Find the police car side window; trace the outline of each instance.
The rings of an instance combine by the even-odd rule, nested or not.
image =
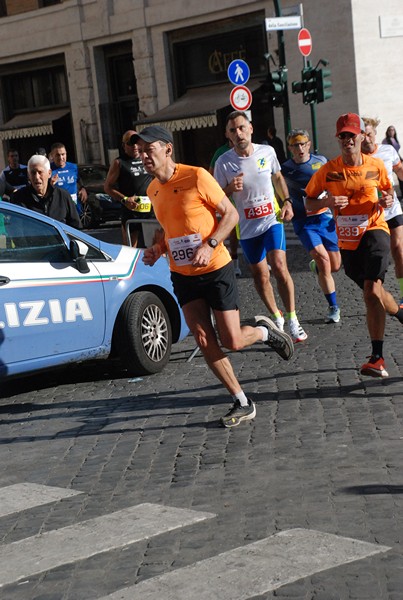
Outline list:
[[[50,225],[34,218],[23,215],[17,214],[2,208],[1,213],[1,220],[3,236],[0,235],[0,262],[28,263],[33,262],[71,262],[71,257],[63,239],[57,229]]]

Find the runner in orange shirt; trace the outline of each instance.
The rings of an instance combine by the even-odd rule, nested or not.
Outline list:
[[[365,126],[358,114],[348,113],[339,117],[336,126],[336,133],[341,151],[341,155],[325,164],[312,178],[306,188],[307,197],[305,202],[308,210],[315,210],[325,207],[330,207],[334,214],[343,263],[346,275],[358,284],[363,290],[367,319],[367,325],[372,345],[372,352],[367,363],[362,365],[361,374],[376,377],[388,377],[383,356],[383,344],[386,313],[396,317],[403,324],[403,313],[389,292],[383,288],[383,284],[389,261],[390,242],[389,237],[389,229],[384,218],[384,209],[393,204],[393,190],[385,166],[381,160],[364,155],[361,151],[361,144],[364,138]]]
[[[153,205],[156,217],[164,230],[163,237],[144,251],[143,262],[151,266],[166,252],[169,256],[171,275],[175,293],[182,308],[187,323],[210,368],[231,394],[234,404],[221,421],[225,427],[233,427],[254,418],[256,411],[253,401],[247,398],[238,382],[228,358],[221,349],[211,318],[212,310],[221,343],[228,349],[239,350],[260,341],[273,348],[283,358],[287,360],[293,355],[293,343],[289,336],[278,329],[271,320],[263,316],[255,317],[256,327],[240,326],[239,303],[234,269],[231,258],[223,243],[238,221],[238,215],[236,209],[215,180],[205,169],[176,163],[172,160],[173,148],[172,133],[159,126],[149,126],[131,138],[131,143],[137,143],[145,170],[154,177],[147,190],[147,194]],[[222,216],[217,220],[217,212]]]

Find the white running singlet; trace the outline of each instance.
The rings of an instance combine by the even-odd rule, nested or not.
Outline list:
[[[387,170],[388,176],[391,182],[391,186],[393,187],[393,167],[397,165],[401,162],[400,158],[394,147],[388,144],[380,144],[371,155],[376,158],[380,158],[384,163]],[[384,209],[385,219],[387,221],[400,214],[403,212],[401,206],[395,191],[394,193],[394,202],[390,208]]]
[[[260,235],[279,222],[276,217],[277,204],[272,181],[272,174],[281,170],[280,166],[273,148],[267,145],[253,144],[253,155],[245,157],[241,157],[232,149],[219,157],[216,162],[214,172],[214,177],[222,188],[227,187],[236,176],[243,172],[244,190],[232,193],[231,197],[239,213],[239,219],[240,239],[249,239]]]

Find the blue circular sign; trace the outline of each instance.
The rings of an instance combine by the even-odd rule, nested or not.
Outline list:
[[[249,79],[250,75],[250,71],[249,67],[247,63],[241,59],[235,59],[229,64],[227,71],[228,77],[231,83],[236,86],[241,85],[245,85]]]

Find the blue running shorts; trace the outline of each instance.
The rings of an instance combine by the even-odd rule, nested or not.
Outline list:
[[[281,250],[286,251],[286,242],[284,228],[283,224],[278,223],[272,226],[262,234],[256,237],[247,239],[241,239],[240,243],[243,250],[246,261],[251,264],[256,264],[267,258],[266,257],[267,253],[273,250]]]
[[[294,230],[296,234],[305,248],[309,252],[318,245],[323,245],[327,251],[336,252],[339,250],[338,245],[338,240],[336,232],[335,222],[331,214],[327,213],[322,213],[318,215],[305,218],[307,219],[294,220],[293,223]]]

